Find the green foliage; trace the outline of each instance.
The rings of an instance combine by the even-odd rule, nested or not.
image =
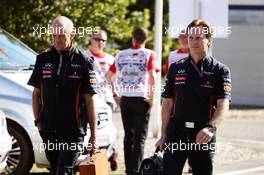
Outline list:
[[[163,54],[163,64],[167,58],[168,57],[170,52],[173,50],[177,49],[178,45],[178,41],[177,41],[174,39],[172,39],[168,37],[168,32],[167,34],[166,29],[168,29],[169,25],[169,15],[168,10],[169,6],[168,1],[170,0],[166,0],[164,1],[164,5],[163,20],[163,46],[162,50],[163,50],[162,56]]]
[[[40,32],[40,27],[44,32],[44,27],[47,29],[54,18],[60,15],[66,16],[73,20],[77,31],[81,34],[76,36],[76,43],[82,47],[87,48],[89,35],[95,27],[99,27],[107,31],[109,40],[109,45],[111,46],[115,44],[114,46],[121,49],[130,45],[131,35],[134,26],[140,26],[148,28],[150,24],[149,21],[149,10],[145,9],[142,11],[134,11],[130,13],[127,8],[130,5],[136,2],[135,0],[71,0],[73,1],[65,0],[22,0],[18,1],[12,0],[0,0],[0,20],[1,28],[3,28],[27,44],[38,52],[50,47],[50,36],[46,34],[40,37],[40,33],[36,33],[36,28]]]
[[[51,46],[50,36],[46,34],[40,36],[34,31],[43,27],[42,31],[50,25],[55,17],[62,15],[69,17],[74,23],[78,33],[81,34],[76,36],[75,44],[86,49],[88,46],[89,34],[97,27],[106,30],[108,34],[107,51],[114,55],[119,50],[131,46],[131,34],[134,27],[142,26],[149,29],[149,41],[146,46],[149,48],[153,48],[154,35],[155,29],[154,23],[155,5],[154,0],[148,1],[150,0],[19,0],[0,0],[0,27],[3,28],[24,42],[38,52],[39,52]],[[168,38],[165,32],[165,27],[168,27],[168,0],[164,0],[164,5],[163,9],[164,13],[163,20],[163,60],[167,58],[171,50],[176,49],[177,45],[177,42]]]

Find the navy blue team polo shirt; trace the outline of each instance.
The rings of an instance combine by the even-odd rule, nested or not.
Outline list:
[[[217,106],[216,100],[225,98],[231,101],[231,76],[229,68],[212,57],[211,56],[207,56],[200,60],[196,66],[190,55],[189,56],[171,65],[168,73],[165,86],[165,90],[162,94],[162,98],[174,98],[173,116],[180,120],[187,121],[210,121]]]
[[[96,94],[96,77],[91,58],[87,57],[78,49],[72,48],[68,51],[57,52],[54,47],[49,50],[38,55],[36,61],[34,70],[28,82],[28,84],[40,89],[41,93],[41,100],[42,106],[39,115],[39,117],[43,132],[53,132],[65,134],[79,134],[84,135],[85,133],[84,128],[87,127],[82,125],[84,119],[79,113],[79,101],[80,93],[89,93]]]

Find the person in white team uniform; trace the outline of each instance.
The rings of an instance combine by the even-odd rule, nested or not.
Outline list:
[[[101,30],[93,34],[90,39],[90,47],[88,51],[87,52],[88,56],[90,56],[94,57],[95,69],[98,73],[100,77],[99,86],[99,91],[98,93],[102,99],[104,99],[106,102],[111,108],[113,111],[114,105],[114,100],[112,96],[112,92],[110,87],[108,86],[107,85],[105,80],[104,79],[106,73],[114,62],[115,58],[111,55],[105,52],[104,51],[107,39],[107,34],[105,31]]]
[[[187,36],[185,32],[185,30],[182,30],[178,37],[179,47],[177,50],[171,51],[167,61],[164,66],[163,71],[164,69],[164,74],[168,74],[167,73],[169,69],[170,65],[176,62],[177,62],[183,58],[188,57],[190,51],[189,50],[188,45],[188,41]]]
[[[116,56],[115,63],[110,68],[106,75],[107,82],[114,84],[113,75],[116,74],[117,82],[116,86],[117,92],[113,91],[113,95],[116,101],[120,105],[122,120],[125,133],[124,140],[124,152],[126,172],[127,175],[138,175],[141,162],[143,158],[145,142],[147,135],[150,110],[152,104],[154,85],[154,78],[156,69],[154,64],[156,55],[153,51],[145,48],[145,44],[147,40],[147,30],[142,28],[137,28],[133,33],[132,41],[133,47],[131,48],[120,51]]]
[[[87,53],[90,58],[92,56],[94,59],[95,70],[96,70],[99,76],[98,87],[99,85],[98,92],[99,96],[109,105],[113,112],[114,108],[114,99],[113,99],[111,87],[109,86],[105,80],[105,75],[106,73],[114,62],[115,58],[111,55],[105,52],[104,51],[107,39],[107,33],[103,30],[99,30],[91,36],[89,43],[90,43],[90,47]],[[115,170],[118,168],[117,155],[116,149],[113,146],[112,151],[112,152],[108,160],[109,160],[110,164],[111,170]]]

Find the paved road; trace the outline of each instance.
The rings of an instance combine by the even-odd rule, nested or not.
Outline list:
[[[241,111],[232,111],[222,125],[218,130],[218,142],[220,146],[220,149],[216,157],[215,174],[224,175],[237,175],[241,174],[252,175],[263,175],[264,173],[264,111],[256,117],[246,117],[243,115],[252,114],[255,112],[253,111],[247,112]],[[117,147],[121,150],[120,159],[122,159],[122,136],[123,138],[122,126],[119,113],[115,113],[113,117],[114,117],[114,121],[119,131],[119,137]],[[152,154],[153,150],[153,145],[157,139],[153,138],[150,132],[149,135],[145,151],[145,158]],[[187,168],[185,166],[184,174],[188,174],[186,172]]]
[[[261,141],[264,142],[264,117],[263,115],[263,119],[227,119],[222,125],[219,129],[219,135],[217,136],[228,138],[244,139],[249,140]]]
[[[252,118],[242,119],[244,118],[228,119],[226,120],[221,127],[218,132],[218,140],[223,143],[229,143],[236,146],[234,152],[240,149],[240,153],[238,153],[238,157],[232,161],[228,163],[223,163],[219,166],[216,166],[216,173],[226,175],[236,174],[259,175],[263,175],[264,173],[264,126],[264,115],[263,119],[257,118],[256,119]],[[227,172],[234,172],[228,174]]]
[[[227,118],[222,125],[218,130],[218,135],[217,139],[219,144],[219,150],[216,155],[215,174],[220,175],[238,175],[242,174],[247,175],[263,175],[264,173],[264,110],[231,110]],[[115,145],[119,152],[119,157],[121,163],[123,159],[123,148],[122,144],[123,140],[123,129],[121,121],[120,113],[114,113],[113,118],[115,124],[118,130],[118,139]],[[157,139],[152,137],[150,132],[147,141],[145,151],[145,157],[149,156],[153,153],[154,149],[154,145]],[[120,168],[117,172],[113,172],[114,175],[121,175],[125,174],[119,170],[124,168]],[[189,173],[186,173],[187,167],[185,167],[183,174],[187,175]],[[42,173],[31,173],[34,174],[39,175]]]

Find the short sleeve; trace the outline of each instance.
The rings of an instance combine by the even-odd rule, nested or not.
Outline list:
[[[150,56],[150,61],[153,63],[149,64],[148,69],[148,70],[152,69],[156,71],[154,72],[160,72],[161,70],[159,63],[158,57],[157,56],[155,52],[153,51]]]
[[[41,70],[40,57],[38,56],[37,55],[33,71],[29,80],[27,84],[37,88],[40,88],[41,72],[40,68]]]
[[[220,74],[218,83],[216,93],[217,93],[216,96],[217,99],[222,99],[224,98],[229,100],[230,102],[231,100],[231,92],[232,88],[231,83],[231,73],[229,68],[225,67],[223,67],[222,71],[221,69],[221,74]]]
[[[117,70],[116,69],[115,60],[114,63],[110,66],[109,70],[113,73],[116,73]]]
[[[154,60],[157,58],[155,58],[156,56],[153,51],[151,54],[150,52],[150,54],[148,62],[148,71],[150,71],[154,69]]]
[[[109,55],[108,59],[109,57],[108,62],[108,64],[111,65],[114,63],[115,59],[115,57],[111,55]]]
[[[89,93],[96,94],[97,82],[96,75],[96,71],[94,70],[94,66],[92,65],[93,63],[88,59],[90,58],[87,58],[84,68],[82,78],[80,90],[80,92],[85,93]]]
[[[163,71],[165,75],[168,73],[169,66],[168,65],[168,60],[167,60],[164,65],[163,67]]]
[[[162,97],[165,98],[170,98],[174,97],[173,86],[174,79],[173,81],[174,73],[176,71],[174,71],[176,68],[176,64],[172,64],[169,68],[168,73],[166,77],[164,90],[162,93]]]

